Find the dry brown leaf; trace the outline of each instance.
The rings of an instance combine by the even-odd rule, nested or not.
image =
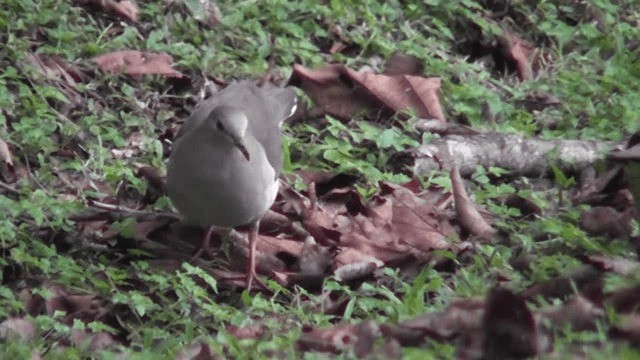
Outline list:
[[[626,276],[630,276],[637,272],[640,267],[640,263],[637,261],[621,257],[612,257],[601,255],[591,255],[586,257],[586,262],[599,268],[602,272],[608,271],[616,273],[622,275]]]
[[[158,218],[152,220],[136,222],[133,226],[133,239],[140,241],[145,241],[149,240],[149,234],[165,226],[173,220],[165,218]],[[110,239],[119,236],[120,232],[120,229],[117,225],[113,224],[103,232],[102,237],[104,239]]]
[[[628,313],[637,310],[640,303],[640,286],[635,286],[637,287],[619,289],[608,294],[606,300],[607,305],[611,306],[619,313]]]
[[[514,63],[517,70],[517,74],[520,81],[531,80],[533,77],[534,71],[536,71],[542,66],[544,62],[549,61],[548,54],[543,53],[532,44],[521,39],[516,36],[505,31],[503,36],[498,37],[498,43],[499,49],[505,56],[509,60]]]
[[[105,9],[111,10],[118,15],[126,19],[136,22],[137,20],[137,14],[138,10],[136,6],[133,2],[126,0],[122,0],[116,4],[115,1],[107,0],[102,0],[103,3],[110,3],[110,7],[108,9],[105,5]]]
[[[340,246],[354,249],[358,251],[383,261],[394,258],[408,250],[397,243],[397,239],[395,238],[390,224],[391,212],[391,202],[387,202],[375,209],[369,209],[352,215],[346,208],[335,212],[328,226],[339,232],[341,235]]]
[[[285,252],[294,256],[298,256],[301,254],[304,244],[301,242],[288,239],[284,239],[260,234],[260,238],[257,244],[257,249],[262,252],[275,255],[279,253]]]
[[[433,249],[457,249],[446,239],[455,237],[453,227],[445,217],[438,216],[438,205],[440,190],[415,192],[419,190],[414,183],[409,183],[407,187],[382,183],[379,193],[366,204],[356,190],[349,188],[334,188],[326,193],[319,199],[313,200],[314,195],[310,193],[308,198],[289,187],[280,189],[289,207],[283,209],[294,213],[301,218],[304,227],[315,239],[318,243],[327,246],[337,246],[338,251],[334,260],[334,268],[359,262],[374,263],[379,267],[383,262],[397,259],[408,254],[413,254],[420,259],[428,259]],[[312,183],[308,188],[315,189]]]
[[[522,217],[526,217],[534,215],[542,215],[542,209],[530,199],[521,196],[516,194],[511,194],[506,197],[504,202],[506,206],[518,209]]]
[[[97,193],[101,194],[105,197],[112,193],[112,189],[103,179],[93,178],[89,176],[86,172],[81,172],[64,169],[57,169],[56,174],[61,183],[66,187],[67,195],[76,196],[83,191],[95,191]]]
[[[485,303],[483,299],[474,298],[476,299],[467,299],[454,302],[445,310],[441,312],[425,314],[414,319],[402,322],[402,326],[421,331],[427,335],[437,339],[450,339],[461,333],[474,330],[480,328],[485,310]]]
[[[540,296],[547,298],[560,298],[574,293],[575,287],[579,290],[602,281],[603,274],[592,266],[588,266],[566,276],[560,276],[538,283],[523,291],[521,295],[529,299],[535,299],[535,297]]]
[[[173,62],[171,55],[164,53],[160,53],[146,52],[134,50],[121,50],[96,56],[92,59],[99,67],[103,71],[111,73],[115,73],[122,72],[129,75],[135,76],[155,74],[163,75],[169,77],[181,78],[184,75],[172,68]]]
[[[483,328],[484,342],[483,351],[485,359],[515,359],[526,358],[543,352],[547,342],[544,338],[539,336],[535,319],[533,315],[528,309],[524,299],[503,288],[495,288],[488,294],[485,313],[483,319]]]
[[[632,346],[639,347],[640,345],[640,314],[634,313],[632,314],[626,314],[619,316],[616,326],[611,329],[610,333],[611,337],[615,339],[619,339],[626,340],[630,342]]]
[[[264,325],[259,324],[255,325],[242,327],[239,327],[232,325],[227,326],[227,331],[232,335],[239,339],[259,339],[265,334],[266,328]]]
[[[68,62],[60,56],[54,55],[30,54],[23,60],[32,66],[48,78],[53,79],[61,79],[67,84],[72,87],[76,87],[77,83],[88,80],[89,78],[81,68],[74,64]]]
[[[339,53],[348,47],[347,46],[347,45],[339,41],[334,41],[331,46],[327,53],[332,54]]]
[[[57,313],[63,313],[55,319],[63,324],[70,325],[78,320],[86,324],[95,321],[107,323],[113,326],[117,326],[114,316],[107,301],[97,295],[85,294],[72,294],[67,290],[61,286],[55,284],[45,283],[39,287],[46,289],[51,295],[46,299],[32,291],[32,288],[25,288],[20,291],[19,296],[24,303],[24,307],[27,313],[33,316],[45,314],[51,316]],[[88,339],[91,349],[99,349],[112,344],[116,341],[109,334],[76,334],[76,339],[72,333],[70,341]]]
[[[533,51],[534,47],[528,43],[511,34],[507,34],[498,38],[498,41],[506,57],[515,63],[517,70],[517,74],[520,81],[529,80],[533,79],[532,67],[530,57]]]
[[[74,346],[78,347],[82,347],[86,346],[88,350],[93,352],[97,351],[102,350],[108,347],[116,344],[116,340],[113,335],[105,331],[101,331],[97,333],[95,333],[85,330],[72,329],[70,337],[71,342]]]
[[[110,14],[135,22],[137,21],[137,14],[138,10],[135,4],[128,0],[114,1],[116,0],[74,0],[74,3],[78,5],[92,7],[97,8],[106,13]]]
[[[629,211],[619,212],[615,209],[611,207],[597,206],[585,211],[581,215],[579,224],[582,229],[589,234],[594,236],[605,235],[614,238],[628,238],[632,232],[631,221],[635,212],[635,208],[628,208]]]
[[[136,176],[147,180],[151,187],[158,191],[162,193],[165,191],[165,178],[159,169],[155,167],[149,166],[142,166],[136,170]]]
[[[581,295],[576,295],[568,302],[544,310],[540,312],[540,316],[550,320],[552,324],[555,328],[562,329],[569,325],[575,331],[596,330],[596,322],[604,317],[605,313],[604,309],[597,305]]]
[[[382,261],[374,257],[354,248],[346,247],[342,247],[339,252],[334,259],[335,267],[338,268],[351,264],[358,263],[372,263],[376,265],[376,267],[380,267],[384,265]]]
[[[370,93],[385,106],[395,112],[397,112],[411,108],[415,109],[417,116],[423,118],[434,118],[442,121],[446,121],[444,115],[440,106],[438,94],[441,82],[440,78],[426,78],[417,76],[405,75],[390,76],[381,74],[375,74],[371,72],[358,72],[345,68],[345,71],[347,75],[369,93]]]
[[[307,332],[296,342],[296,348],[300,351],[310,351],[331,352],[336,353],[344,351],[352,350],[359,359],[371,353],[374,342],[380,335],[380,327],[372,321],[368,321],[363,323],[355,325],[341,325],[326,329],[313,329]]]
[[[298,64],[294,64],[292,74],[289,83],[300,88],[314,101],[315,107],[314,115],[319,115],[326,114],[344,120],[348,120],[355,114],[376,106],[376,103],[366,97],[361,90],[355,88],[348,78],[343,74],[345,67],[342,65],[332,64],[320,69],[314,70],[308,69],[303,66]]]
[[[393,202],[391,223],[393,231],[399,242],[407,245],[412,248],[422,252],[430,251],[436,249],[450,249],[454,247],[446,238],[454,234],[449,231],[453,229],[442,222],[438,215],[438,210],[436,206],[439,197],[434,197],[431,190],[416,193],[407,187],[388,183],[381,183],[381,188]],[[441,195],[439,190],[435,191]],[[421,257],[418,252],[418,257]]]
[[[594,179],[584,182],[580,187],[580,192],[572,200],[576,202],[594,205],[595,204],[600,204],[606,194],[619,190],[623,185],[623,181],[624,175],[622,166],[614,166],[613,168],[600,175]]]
[[[401,53],[394,53],[387,63],[385,67],[384,74],[389,75],[420,75],[424,72],[424,68],[421,62],[418,58],[414,56]]]
[[[374,271],[380,266],[379,262],[371,261],[369,262],[366,261],[362,262],[356,262],[345,265],[340,267],[336,269],[334,273],[336,280],[343,282],[348,282],[353,280],[360,279],[367,277],[373,274]]]
[[[548,107],[556,107],[562,104],[562,103],[558,98],[547,92],[537,90],[533,91],[526,96],[524,106],[529,111],[540,111]]]
[[[213,360],[214,356],[212,355],[211,350],[208,344],[201,342],[192,345],[177,353],[174,360]]]
[[[314,101],[316,115],[327,114],[346,121],[359,112],[370,112],[377,113],[384,111],[392,113],[411,108],[415,109],[418,116],[428,118],[434,118],[444,121],[444,115],[440,106],[438,95],[440,84],[440,78],[427,78],[405,74],[393,76],[364,71],[358,72],[340,65],[333,64],[317,70],[310,70],[296,63],[289,83],[300,88]]]
[[[299,263],[300,273],[309,275],[320,274],[324,274],[333,262],[333,259],[328,249],[317,244],[312,237],[308,237],[305,242],[299,256]]]
[[[7,342],[15,340],[18,340],[26,343],[30,341],[35,337],[37,329],[34,323],[30,321],[20,317],[13,317],[5,320],[0,324],[0,338]]]

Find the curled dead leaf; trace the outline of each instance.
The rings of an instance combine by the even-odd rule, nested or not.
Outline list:
[[[475,298],[471,298],[454,302],[441,312],[430,313],[422,315],[410,320],[404,321],[401,325],[408,328],[422,331],[433,338],[440,339],[450,339],[454,337],[458,334],[479,329],[481,325],[486,303],[481,299]]]
[[[339,41],[334,41],[328,51],[329,54],[334,54],[339,53],[347,48],[347,45]]]
[[[560,276],[535,284],[521,293],[524,296],[529,299],[533,299],[537,296],[540,296],[548,298],[560,298],[573,293],[576,288],[580,290],[587,287],[588,285],[596,283],[602,280],[603,274],[598,270],[590,265],[585,267],[565,276]]]
[[[171,55],[164,53],[157,53],[133,50],[121,50],[96,56],[92,59],[102,71],[113,73],[122,72],[129,75],[134,76],[157,74],[169,77],[182,78],[184,75],[172,68],[173,62]]]
[[[423,74],[424,68],[421,62],[418,58],[414,56],[401,53],[394,53],[387,63],[385,67],[384,74],[389,75],[418,75]]]
[[[227,327],[227,331],[234,336],[239,339],[258,339],[264,335],[266,330],[265,325],[257,325],[241,327],[230,325]]]
[[[515,63],[517,70],[517,74],[520,81],[529,80],[533,78],[531,59],[531,57],[534,50],[534,46],[526,42],[512,34],[506,34],[498,38],[498,42],[502,51],[507,58]]]
[[[535,110],[540,111],[548,107],[556,107],[562,105],[562,102],[558,98],[547,92],[537,90],[527,94],[524,102],[525,108],[529,111],[533,111]]]
[[[17,340],[24,342],[28,342],[32,340],[35,336],[37,330],[35,325],[30,321],[23,318],[17,317],[13,317],[5,320],[0,324],[0,338],[6,341]]]
[[[178,360],[213,360],[214,357],[211,352],[209,345],[203,342],[200,342],[187,347],[181,351],[176,354],[175,359]]]
[[[344,65],[332,64],[320,69],[312,70],[298,64],[294,64],[292,73],[289,83],[302,89],[315,103],[315,108],[312,112],[316,115],[327,114],[343,120],[347,120],[355,114],[375,106],[371,99],[368,99],[362,91],[354,87],[347,77],[343,76]]]
[[[78,5],[91,7],[96,8],[108,14],[111,14],[133,22],[137,22],[137,14],[138,10],[135,4],[128,0],[114,1],[116,0],[74,0],[74,3]]]
[[[358,72],[345,68],[346,74],[376,99],[384,106],[396,112],[412,108],[416,111],[417,116],[423,118],[434,118],[445,122],[444,114],[440,106],[438,92],[440,88],[441,82],[440,78],[426,78],[418,76],[406,75],[399,75],[391,76],[369,72]]]
[[[29,54],[24,60],[24,62],[32,66],[43,75],[50,79],[61,79],[68,85],[75,88],[78,82],[89,80],[88,77],[80,67],[74,64],[68,62],[60,56],[55,55]]]
[[[368,321],[363,323],[355,325],[348,324],[325,329],[313,329],[302,336],[296,344],[296,348],[301,351],[311,351],[331,352],[338,353],[343,351],[352,350],[359,359],[371,353],[374,342],[380,335],[380,329],[378,325],[372,321]]]
[[[357,263],[353,263],[342,266],[340,268],[336,269],[334,274],[336,279],[339,281],[345,282],[363,278],[368,276],[372,274],[378,266],[377,266],[375,262],[359,262]]]
[[[585,261],[590,264],[596,267],[604,272],[608,271],[616,273],[622,275],[626,276],[630,276],[637,272],[640,267],[640,263],[637,261],[621,257],[614,257],[602,255],[591,255],[586,257]]]
[[[530,199],[521,196],[516,194],[510,194],[505,198],[504,202],[508,207],[517,208],[520,212],[521,216],[525,217],[542,214],[542,209],[534,202]]]
[[[161,173],[160,169],[150,166],[141,166],[136,172],[136,176],[147,180],[151,186],[159,192],[164,193],[165,189],[165,177]]]
[[[580,218],[580,227],[589,234],[594,236],[605,235],[614,238],[628,238],[632,231],[630,222],[633,216],[634,208],[629,208],[630,211],[626,211],[621,213],[611,207],[607,207],[597,206],[583,212]]]
[[[382,111],[393,113],[413,108],[419,117],[445,120],[444,114],[440,106],[438,94],[441,79],[402,74],[389,75],[385,74],[378,74],[368,71],[355,71],[342,65],[332,64],[320,69],[312,70],[295,63],[289,84],[299,87],[315,102],[315,115],[326,114],[345,120],[349,119],[356,114],[362,112],[378,113]]]
[[[72,344],[77,347],[86,346],[91,351],[98,351],[106,348],[115,344],[116,344],[116,340],[113,335],[105,331],[101,331],[96,333],[91,332],[87,330],[83,330],[73,329],[71,332],[70,339]]]
[[[554,327],[559,328],[563,328],[568,325],[575,331],[596,330],[596,322],[604,317],[605,313],[604,309],[598,306],[581,295],[577,295],[567,302],[563,304],[559,305],[544,310],[539,314],[544,318],[549,319]]]
[[[489,225],[480,214],[473,203],[468,196],[461,177],[456,167],[452,167],[450,174],[455,202],[456,214],[460,223],[466,230],[482,239],[490,239],[497,231]]]
[[[331,264],[333,260],[331,254],[328,249],[317,244],[312,237],[308,237],[305,241],[299,257],[299,262],[300,272],[303,274],[313,275],[320,274],[324,274],[326,270]]]
[[[484,336],[483,352],[486,359],[518,359],[533,356],[547,350],[548,339],[538,333],[535,318],[528,308],[523,297],[514,294],[509,290],[501,288],[495,288],[489,294],[486,301],[486,307],[482,325]]]

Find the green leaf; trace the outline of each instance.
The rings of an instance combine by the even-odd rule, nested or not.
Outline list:
[[[404,297],[403,302],[409,311],[409,314],[413,315],[422,313],[425,304],[424,300],[426,285],[426,281],[428,277],[429,273],[428,269],[424,268],[413,281],[413,283],[407,292]]]

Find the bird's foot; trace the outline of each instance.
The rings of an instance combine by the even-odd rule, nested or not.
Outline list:
[[[225,277],[219,280],[223,281],[227,281],[232,282],[237,284],[244,282],[246,289],[250,292],[254,288],[253,285],[256,285],[256,288],[260,288],[258,289],[265,292],[270,292],[271,290],[260,279],[256,273],[251,274],[247,273],[239,276]]]
[[[210,243],[210,239],[214,230],[214,227],[209,227],[201,240],[201,242],[196,251],[190,258],[189,263],[193,263],[201,257],[203,253],[207,253],[211,258],[215,258],[215,253],[211,249]]]
[[[245,274],[246,285],[246,289],[250,292],[252,287],[252,283],[255,282],[255,283],[261,290],[265,291],[269,291],[269,288],[263,283],[255,272],[256,271],[247,271],[246,276]]]
[[[216,255],[212,249],[208,247],[199,247],[196,252],[192,255],[188,262],[193,264],[195,262],[199,259],[200,259],[203,254],[204,253],[205,253],[211,258],[215,258]]]

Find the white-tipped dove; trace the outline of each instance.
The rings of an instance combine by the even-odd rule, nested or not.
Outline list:
[[[230,227],[249,225],[249,252],[246,279],[249,290],[255,275],[255,250],[260,220],[275,200],[278,189],[278,178],[282,170],[281,123],[295,111],[297,97],[292,88],[279,88],[269,84],[259,88],[255,83],[245,81],[230,85],[202,103],[185,122],[175,140],[168,164],[167,181],[167,190],[172,202],[188,223],[209,227],[202,242],[202,249],[208,249],[213,226]]]

